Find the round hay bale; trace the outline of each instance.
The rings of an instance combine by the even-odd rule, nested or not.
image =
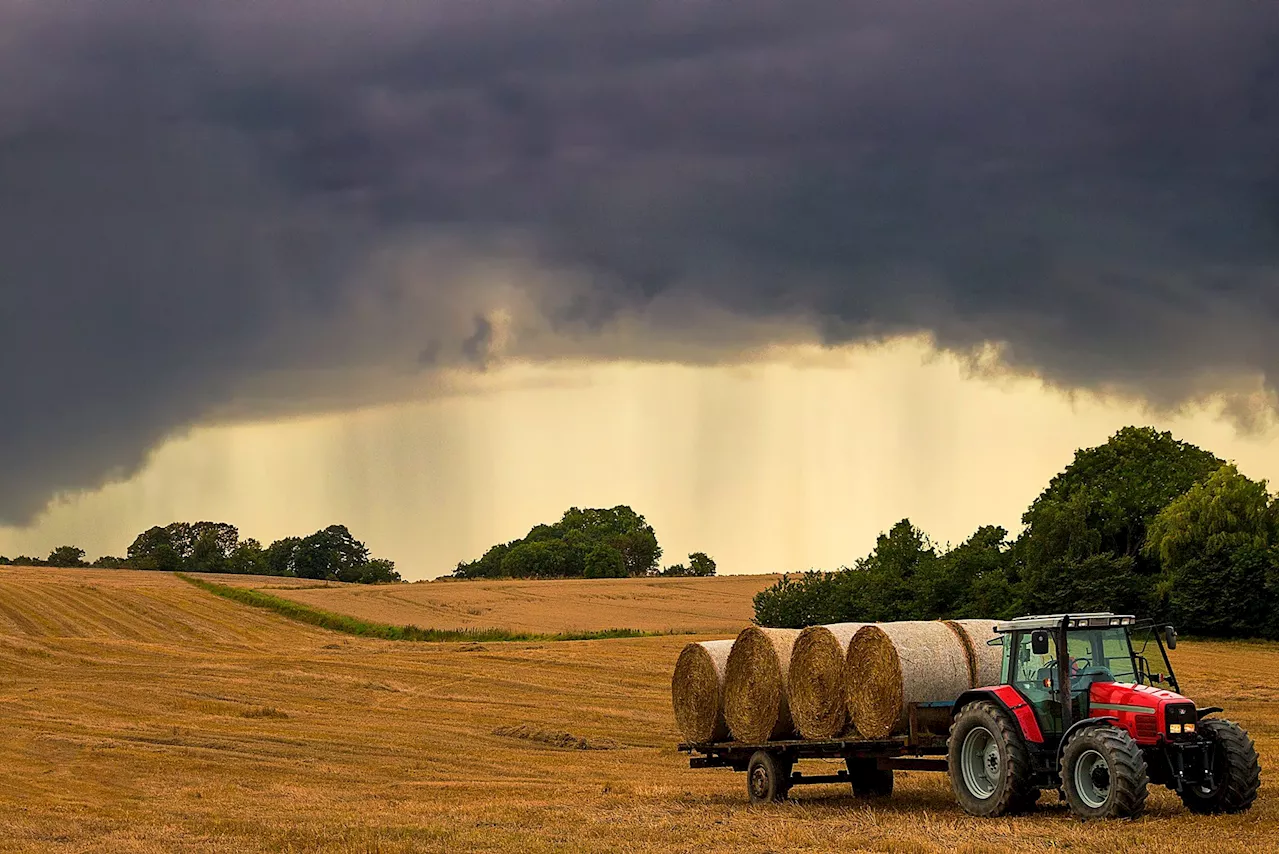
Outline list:
[[[678,658],[672,678],[672,700],[678,728],[688,742],[695,744],[727,740],[729,733],[723,713],[723,695],[726,666],[734,640],[718,640],[687,644]]]
[[[865,626],[859,630],[849,644],[847,658],[847,701],[852,723],[864,738],[880,738],[905,731],[908,723],[908,703],[953,700],[971,686],[967,651],[956,633],[941,621],[887,623]]]
[[[1003,656],[1002,646],[990,646],[987,642],[999,636],[993,632],[997,621],[981,619],[965,619],[944,621],[957,634],[966,648],[966,655],[970,664],[971,687],[977,687],[997,685],[1003,681],[1001,671]]]
[[[734,641],[726,666],[724,711],[727,724],[734,739],[752,744],[794,735],[794,726],[789,709],[786,690],[792,647],[801,630],[752,627],[743,630]]]
[[[801,631],[792,648],[787,693],[790,712],[800,734],[807,738],[830,738],[846,733],[849,728],[846,693],[846,660],[848,644],[856,633],[866,623],[843,623],[809,627]]]

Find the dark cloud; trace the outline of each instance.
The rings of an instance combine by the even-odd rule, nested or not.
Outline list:
[[[342,376],[404,375],[508,352],[629,354],[612,331],[620,320],[638,318],[677,353],[684,337],[732,351],[735,323],[813,328],[828,342],[926,331],[955,351],[999,341],[1006,363],[1067,387],[1113,388],[1165,404],[1258,381],[1276,389],[1276,33],[1273,9],[1258,3],[1153,2],[1130,4],[747,2],[346,2],[45,4],[0,0],[0,402],[0,521],[27,521],[52,495],[132,471],[162,437],[224,411],[253,414],[284,405],[337,405]],[[690,320],[715,315],[715,331]]]

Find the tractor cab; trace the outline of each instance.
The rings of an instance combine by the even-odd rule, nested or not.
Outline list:
[[[1076,723],[1101,714],[1136,716],[1135,693],[1161,706],[1182,698],[1176,694],[1179,687],[1166,651],[1176,647],[1176,634],[1171,627],[1138,626],[1133,616],[1108,613],[1083,613],[1030,616],[996,624],[995,631],[1000,635],[991,642],[1003,646],[1002,678],[1027,702],[1043,736],[1054,741]],[[1156,738],[1156,716],[1138,722],[1138,732]],[[1154,669],[1145,653],[1153,639],[1161,660]],[[1140,649],[1134,649],[1132,632],[1145,629]],[[1166,684],[1174,690],[1160,690]]]

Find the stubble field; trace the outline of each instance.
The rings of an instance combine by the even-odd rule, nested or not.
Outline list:
[[[678,740],[670,710],[669,675],[685,636],[550,643],[427,644],[358,639],[333,634],[210,595],[169,575],[128,572],[0,568],[0,851],[361,851],[666,851],[761,852],[804,851],[952,852],[1079,850],[1274,851],[1277,837],[1277,652],[1275,644],[1183,643],[1174,655],[1185,690],[1203,703],[1221,705],[1252,733],[1263,760],[1263,789],[1252,813],[1210,818],[1188,815],[1171,792],[1153,789],[1147,815],[1139,821],[1081,825],[1047,794],[1035,816],[995,821],[968,818],[955,806],[944,774],[900,773],[892,799],[858,802],[836,785],[802,788],[784,805],[748,807],[741,774],[691,769],[673,747]],[[725,637],[749,615],[749,592],[746,605],[723,619]],[[685,628],[686,621],[652,614],[647,629]],[[568,732],[584,750],[532,740]],[[507,627],[556,632],[568,626],[555,622]],[[695,581],[713,598],[726,578]]]

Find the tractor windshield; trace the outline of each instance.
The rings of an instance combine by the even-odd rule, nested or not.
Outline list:
[[[1133,655],[1126,628],[1113,628],[1079,631],[1073,631],[1068,634],[1068,649],[1073,661],[1073,672],[1091,668],[1101,678],[1099,681],[1138,682]]]

